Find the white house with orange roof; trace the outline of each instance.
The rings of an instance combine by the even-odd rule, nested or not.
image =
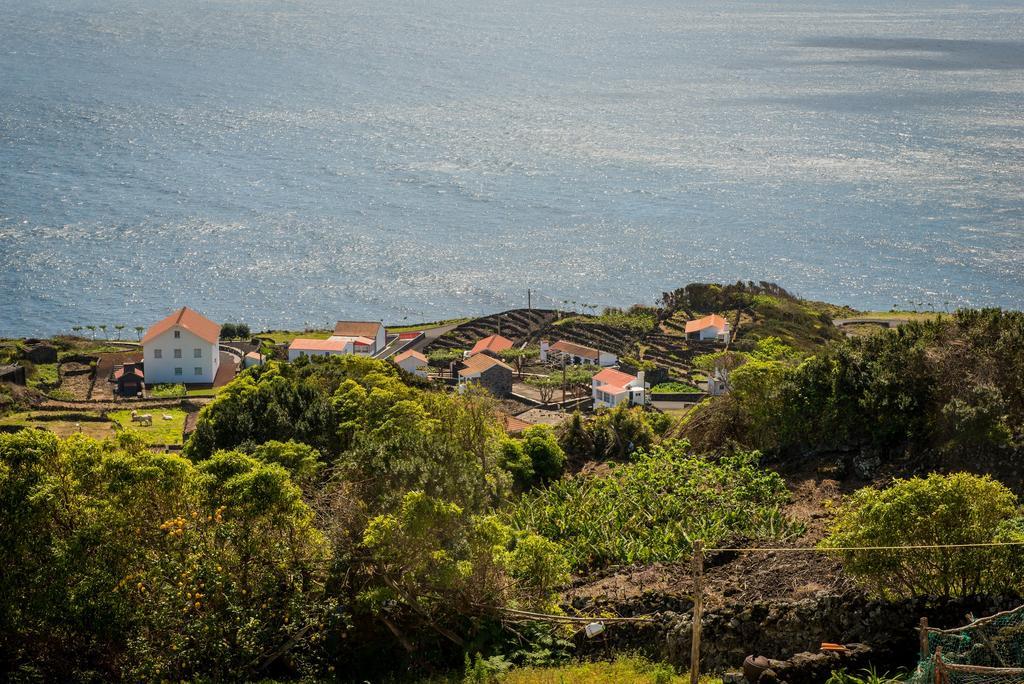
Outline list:
[[[644,381],[644,375],[643,371],[634,376],[615,369],[607,368],[592,376],[592,395],[594,408],[613,407],[623,404],[632,405],[644,405],[647,401],[647,386]]]
[[[612,353],[599,350],[599,349],[563,340],[560,340],[549,346],[546,341],[541,341],[541,360],[545,361],[548,354],[557,355],[565,358],[567,362],[574,364],[595,364],[604,367],[614,366],[617,362],[617,356]]]
[[[729,342],[730,328],[728,321],[721,316],[713,314],[694,320],[688,321],[685,326],[685,334],[686,338],[692,340]]]
[[[303,356],[308,357],[353,354],[367,356],[371,355],[374,348],[374,340],[367,337],[332,336],[326,339],[295,338],[289,345],[288,354],[289,361],[293,361]]]
[[[148,386],[159,384],[213,383],[220,365],[219,340],[221,326],[188,307],[182,307],[149,328],[142,339],[145,381]]]
[[[383,350],[387,343],[386,329],[381,322],[371,321],[337,321],[333,334],[329,339],[344,338],[367,338],[371,341],[369,351],[360,350],[351,353],[366,353],[372,356]],[[359,344],[365,346],[364,342]]]
[[[397,355],[392,359],[394,363],[407,372],[422,378],[426,378],[428,361],[427,357],[420,353],[414,350],[408,350]]]

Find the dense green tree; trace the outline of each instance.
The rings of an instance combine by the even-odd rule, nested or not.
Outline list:
[[[884,489],[863,488],[839,507],[822,546],[828,548],[952,545],[1024,540],[1018,521],[1020,509],[1017,499],[1005,486],[987,477],[959,473],[951,475],[933,474],[926,477],[897,480]],[[838,551],[847,572],[865,583],[880,595],[892,598],[916,595],[963,596],[987,593],[1020,592],[1024,579],[1024,571],[1019,550],[1011,547],[967,548],[924,548],[893,551]]]

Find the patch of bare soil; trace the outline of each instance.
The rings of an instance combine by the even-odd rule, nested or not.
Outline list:
[[[74,400],[88,400],[92,382],[92,369],[89,365],[75,362],[62,363],[59,370],[61,379],[59,389],[69,393]]]

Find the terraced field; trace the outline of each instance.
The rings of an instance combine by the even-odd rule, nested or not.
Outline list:
[[[498,333],[512,340],[518,345],[524,342],[532,344],[539,342],[543,330],[558,317],[558,312],[553,310],[535,309],[515,309],[471,320],[458,326],[427,346],[427,352],[443,349],[467,349],[480,339]]]
[[[571,319],[556,323],[546,332],[551,342],[563,340],[591,347],[621,355],[628,354],[640,336],[632,331],[586,320],[586,317],[578,316]]]

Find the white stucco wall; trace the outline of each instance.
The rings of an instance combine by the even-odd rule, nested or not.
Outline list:
[[[423,378],[427,378],[427,372],[420,369],[422,362],[415,358],[409,357],[396,364],[407,372]]]
[[[147,386],[162,384],[212,383],[219,367],[219,343],[211,344],[183,328],[176,326],[143,345],[145,380]],[[175,349],[181,350],[181,358],[175,358]],[[200,349],[200,358],[195,357],[195,349]],[[174,338],[175,331],[180,332],[180,337]],[[157,350],[161,351],[161,358],[157,358]],[[200,375],[195,373],[197,366],[201,371]],[[180,375],[175,372],[176,367],[181,369]]]

